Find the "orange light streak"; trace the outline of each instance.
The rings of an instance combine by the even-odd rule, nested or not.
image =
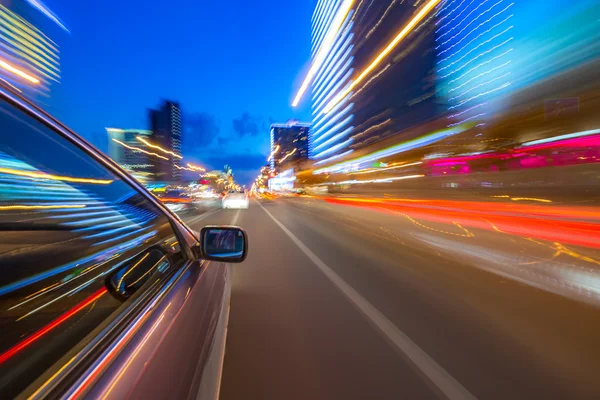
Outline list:
[[[332,99],[324,109],[323,113],[328,113],[331,109],[351,92],[359,83],[363,81],[400,42],[403,38],[407,36],[418,23],[442,0],[429,0],[419,11],[385,48],[378,55],[371,63],[368,67],[364,69],[361,73],[347,88]]]

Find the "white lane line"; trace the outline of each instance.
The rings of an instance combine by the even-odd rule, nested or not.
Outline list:
[[[241,209],[240,211],[239,208],[235,215],[232,221],[231,225],[235,225],[237,223]]]
[[[477,400],[474,396],[425,352],[369,302],[340,277],[265,208],[259,204],[267,214],[288,236],[323,273],[367,318],[374,326],[378,328],[389,341],[395,345],[397,349],[413,362],[416,367],[450,400],[462,400],[466,399]]]

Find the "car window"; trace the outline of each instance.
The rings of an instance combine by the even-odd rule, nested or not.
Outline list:
[[[110,172],[84,152],[37,120],[3,102],[0,106],[0,390],[3,398],[12,398],[53,364],[101,323],[108,318],[151,277],[182,261],[183,254],[169,220],[164,213],[139,192]]]

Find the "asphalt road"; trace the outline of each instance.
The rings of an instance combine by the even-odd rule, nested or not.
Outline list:
[[[195,230],[206,224],[236,224],[246,229],[250,238],[249,255],[245,263],[233,266],[234,278],[221,399],[463,399],[597,399],[600,395],[600,316],[598,307],[600,272],[596,249],[515,234],[506,231],[424,218],[420,213],[329,202],[312,198],[285,198],[252,201],[249,210],[217,210],[187,220]]]

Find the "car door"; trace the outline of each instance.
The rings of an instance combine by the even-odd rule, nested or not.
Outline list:
[[[190,230],[131,177],[50,116],[7,89],[0,87],[0,392],[3,398],[198,398],[214,398],[218,392],[228,311],[230,273],[223,263],[199,260],[198,242]]]

